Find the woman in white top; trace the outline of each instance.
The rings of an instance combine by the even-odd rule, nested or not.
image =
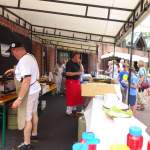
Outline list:
[[[114,61],[114,65],[113,66],[113,61],[109,61],[108,64],[108,69],[105,73],[109,75],[110,77],[116,79],[114,80],[118,80],[118,68],[115,62]]]
[[[146,70],[144,61],[139,61],[138,63],[139,71],[138,72],[139,84],[138,99],[137,104],[138,102],[138,105],[137,109],[142,110],[144,110],[145,106],[144,105],[144,90],[141,86],[141,84],[145,79],[146,81],[146,77],[147,71]]]
[[[56,81],[57,92],[58,96],[61,92],[61,88],[62,78],[63,69],[61,64],[60,63],[56,64],[56,65],[54,69],[55,83]]]

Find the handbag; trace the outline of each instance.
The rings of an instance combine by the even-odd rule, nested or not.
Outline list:
[[[141,84],[141,89],[144,89],[142,90],[147,89],[150,87],[150,86],[148,81],[146,80],[144,80]]]
[[[142,68],[144,73],[144,79],[141,84],[141,88],[142,90],[147,89],[150,87],[150,84],[147,78],[146,77],[146,69],[144,68]]]

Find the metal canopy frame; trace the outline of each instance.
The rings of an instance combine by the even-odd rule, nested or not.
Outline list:
[[[91,41],[95,42],[100,43],[115,44],[111,42],[104,42],[101,40],[102,38],[100,35],[99,40],[95,40],[91,38],[90,39],[86,38],[86,39],[73,36],[67,36],[59,34],[57,35],[55,34],[45,33],[34,31],[33,34],[36,35],[42,35],[48,37],[55,37],[65,39],[78,41],[85,42]]]
[[[97,36],[106,37],[115,38],[115,36],[105,35],[100,34],[96,34],[88,32],[83,32],[71,30],[57,28],[44,26],[36,25],[32,25],[33,27],[33,33],[35,28],[37,28],[35,27],[42,28],[42,31],[46,32],[47,29],[55,30],[54,31],[55,34],[57,30],[61,31],[72,32],[74,34],[75,33],[84,34],[92,36],[93,34],[93,36]]]
[[[44,44],[57,47],[61,47],[62,49],[66,49],[72,51],[74,51],[71,49],[75,49],[75,50],[80,52],[83,51],[83,52],[88,53],[94,53],[95,51],[90,49],[92,47],[96,48],[96,46],[93,46],[84,44],[80,44],[68,42],[54,40],[50,40],[44,39],[40,37],[39,36],[39,35],[34,34],[32,35],[41,40],[42,44]],[[79,46],[81,47],[79,48],[80,47],[75,47],[63,45],[59,44],[59,43],[74,44],[78,45]],[[88,49],[84,49],[84,51],[83,50],[83,46],[87,46],[88,48]],[[56,41],[57,44],[55,44]]]
[[[84,15],[75,14],[69,13],[65,13],[61,12],[41,10],[28,8],[21,7],[21,0],[18,0],[18,4],[16,7],[12,6],[0,5],[1,8],[2,6],[2,16],[7,18],[8,20],[9,18],[7,15],[6,17],[4,12],[6,11],[12,14],[17,18],[16,22],[20,25],[21,20],[24,22],[23,27],[27,28],[27,23],[29,24],[29,29],[31,32],[31,36],[35,35],[36,36],[42,35],[47,36],[57,37],[64,38],[70,38],[76,40],[87,40],[92,41],[92,35],[101,37],[102,40],[100,41],[94,41],[97,42],[103,42],[103,38],[106,37],[113,38],[115,42],[110,44],[114,44],[114,55],[115,53],[115,48],[117,41],[123,37],[131,28],[132,30],[131,43],[131,47],[129,48],[130,54],[130,69],[132,65],[133,41],[134,37],[134,31],[135,25],[139,19],[150,7],[150,1],[148,0],[139,0],[139,2],[135,8],[136,9],[127,9],[115,7],[111,7],[95,5],[87,4],[72,2],[65,1],[51,0],[42,0],[45,1],[55,3],[64,4],[69,5],[67,4],[74,5],[83,6],[86,8],[85,11]],[[47,13],[52,14],[69,16],[76,17],[91,19],[102,20],[110,21],[115,22],[119,22],[124,23],[120,30],[119,31],[115,36],[116,37],[112,37],[108,35],[100,35],[89,33],[85,33],[78,31],[74,31],[63,29],[54,28],[50,27],[43,26],[33,25],[30,23],[28,23],[25,19],[21,18],[20,17],[9,10],[6,8],[11,8],[16,9],[29,11]],[[110,11],[112,10],[117,10],[131,12],[131,13],[127,20],[111,19],[110,16]],[[88,12],[90,7],[107,9],[107,17],[105,18],[98,17],[92,16],[88,16]],[[56,36],[56,32],[57,30],[62,32],[63,31],[68,32],[72,32],[72,37],[69,37],[61,34],[57,35]],[[85,38],[85,39],[76,38],[75,33],[79,33],[88,35],[90,37],[89,39]],[[58,41],[54,41],[58,44],[55,45],[55,44],[52,45],[69,48],[75,48],[73,47],[66,46],[59,44],[59,42]],[[42,32],[36,32],[34,28],[35,28],[38,27],[42,28]],[[47,29],[51,29],[53,30],[53,34],[50,34],[46,32]],[[130,87],[131,85],[129,81],[128,95],[128,99],[129,99]],[[129,71],[129,80],[130,82],[131,74],[131,68]],[[50,44],[53,42],[49,40],[49,42],[44,44]],[[41,39],[43,43],[48,41],[46,41],[43,39]],[[81,48],[76,48],[82,50],[82,45]]]
[[[62,39],[78,40],[82,42],[83,41],[92,41],[102,43],[116,44],[119,39],[120,39],[125,35],[128,30],[132,28],[133,24],[135,24],[137,21],[150,6],[150,4],[149,0],[140,0],[135,9],[131,9],[115,7],[103,6],[98,5],[88,4],[73,2],[53,0],[42,0],[40,1],[45,1],[53,3],[57,3],[66,5],[70,5],[83,6],[87,9],[85,9],[85,13],[86,14],[82,15],[67,13],[60,12],[35,9],[21,7],[21,0],[18,0],[18,5],[16,6],[0,5],[0,6],[2,9],[2,16],[7,18],[8,19],[9,19],[9,15],[5,16],[5,11],[8,14],[14,15],[16,18],[16,19],[15,23],[19,25],[30,30],[31,34],[36,35],[40,35],[52,37],[52,36],[55,37]],[[90,33],[63,29],[51,27],[44,26],[40,26],[35,24],[32,24],[24,19],[20,17],[8,9],[10,8],[29,11],[46,13],[60,15],[70,16],[84,18],[100,20],[103,20],[115,22],[120,22],[124,23],[119,32],[114,36],[105,35]],[[110,11],[112,10],[119,10],[121,11],[132,12],[127,20],[111,19],[110,16]],[[109,12],[108,13],[106,18],[97,17],[93,16],[88,16],[89,7],[90,8],[100,8],[105,9]],[[114,42],[105,42],[104,43],[103,38],[110,38],[114,40]],[[80,38],[76,36],[76,33],[86,35],[86,38]],[[72,33],[72,36],[69,36],[63,35],[63,31],[64,32]],[[41,28],[42,32],[37,32],[36,30],[37,26],[39,28]],[[47,30],[49,29],[53,30],[53,33],[47,33]],[[92,39],[92,35],[94,37],[96,37],[100,40],[96,40]],[[59,31],[59,35],[55,33]],[[21,24],[21,22],[25,22],[22,25]],[[135,15],[135,19],[133,19],[134,17]],[[28,28],[27,26],[28,24]]]
[[[86,42],[90,41],[97,42],[101,42],[111,44],[115,44],[112,42],[103,42],[103,38],[105,37],[108,38],[115,39],[115,37],[107,35],[103,35],[90,33],[84,32],[79,32],[71,30],[62,29],[50,27],[46,27],[37,25],[32,25],[32,31],[34,35],[42,35],[48,37],[55,37],[65,39],[71,40],[82,41]],[[82,38],[75,35],[77,34],[80,34],[85,35],[86,38]],[[69,36],[63,35],[63,32],[67,32],[71,34],[71,36]],[[48,33],[48,29],[51,29],[52,31],[52,33]],[[36,31],[36,28],[40,29],[41,32]],[[94,37],[98,39],[99,40],[95,40]]]
[[[88,47],[92,47],[96,48],[96,46],[89,45],[76,43],[68,42],[61,41],[57,40],[49,39],[42,39],[47,42],[50,41],[51,44],[51,42],[55,42],[60,43],[58,42],[63,43],[70,44],[77,45],[81,46],[82,49],[83,46]]]
[[[60,0],[62,1],[54,0],[40,0],[43,1],[52,2],[64,4],[68,4],[81,6],[90,7],[101,8],[110,9],[108,10],[113,9],[118,10],[129,11],[133,11],[133,9],[129,9],[117,7],[115,7],[103,6],[91,4],[83,3],[72,2],[64,1]]]
[[[66,42],[57,40],[49,39],[43,39],[43,43],[45,44],[58,45],[65,46],[63,47],[68,47],[76,49],[80,49],[83,50],[84,49],[91,52],[95,52],[96,48],[96,46],[81,44],[69,42]],[[62,44],[69,44],[76,45],[79,47],[73,47],[65,45],[61,45]],[[95,50],[90,49],[93,47]],[[88,48],[83,48],[83,47],[87,47]]]
[[[120,39],[121,39],[121,36],[122,38],[124,34],[131,28],[132,28],[133,24],[135,25],[136,23],[140,18],[150,7],[150,1],[148,0],[140,0],[140,1],[136,7],[132,12],[128,19],[127,18],[128,22],[128,23],[124,23],[124,24],[119,31],[116,36],[116,41]],[[129,23],[130,21],[133,23]]]
[[[21,0],[18,0],[18,5],[17,7],[13,6],[5,6],[8,8],[17,9],[30,11],[37,12],[48,13],[52,14],[63,15],[75,17],[86,18],[90,19],[103,20],[118,22],[124,22],[122,23],[129,22],[125,20],[113,19],[110,18],[110,10],[115,10],[126,11],[131,12],[134,10],[132,9],[121,8],[115,7],[104,6],[96,5],[86,4],[82,3],[68,2],[64,1],[50,0],[42,0],[40,1],[45,1],[55,3],[71,5],[84,6],[86,7],[85,13],[84,15],[80,15],[71,13],[67,13],[52,11],[41,10],[37,9],[29,8],[25,8],[20,6]],[[108,13],[107,18],[101,17],[88,16],[88,10],[90,7],[99,8],[107,9],[108,11]],[[5,5],[0,5],[0,6],[4,6]]]

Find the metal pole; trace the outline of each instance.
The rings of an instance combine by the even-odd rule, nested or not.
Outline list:
[[[131,72],[132,62],[132,58],[134,46],[133,47],[134,33],[134,26],[135,28],[134,24],[135,16],[135,11],[134,13],[133,20],[132,29],[131,40],[130,53],[130,62],[129,69],[129,73],[128,86],[129,84],[128,89],[128,101],[129,99],[130,93],[131,81],[130,83],[131,77]]]
[[[5,104],[3,104],[2,113],[2,146],[4,147],[6,143],[6,108]]]
[[[43,45],[44,47],[43,46],[44,50],[43,48],[44,52],[44,56],[43,58],[44,60],[43,59],[44,66],[44,74],[47,75],[48,75],[48,60],[47,62],[48,58],[48,53],[47,46],[47,42]]]
[[[31,40],[31,52],[33,53],[32,45],[33,43],[32,42],[33,38],[32,40],[33,36],[33,33],[32,32],[33,26],[31,25],[30,31],[31,29],[30,33],[31,31],[31,38],[30,36]]]
[[[99,68],[98,65],[99,67],[98,61],[99,63],[98,57],[99,53],[98,55],[98,45],[96,45],[96,71],[98,76],[99,72]]]
[[[44,49],[43,51],[44,48],[43,47],[44,43],[42,39],[41,50],[41,75],[44,75],[44,71],[43,64],[44,64],[43,59],[43,53]]]
[[[115,56],[116,49],[115,51],[116,44],[114,44],[114,48],[113,55],[113,68],[112,79],[114,76],[114,64],[115,66],[114,62]]]
[[[146,50],[148,51],[148,69],[150,69],[150,49]]]

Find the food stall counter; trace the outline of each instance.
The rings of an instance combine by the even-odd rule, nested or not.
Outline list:
[[[132,116],[131,118],[115,118],[113,119],[107,116],[103,109],[103,105],[104,103],[102,98],[103,96],[97,98],[93,98],[92,102],[91,100],[84,113],[84,114],[86,122],[86,131],[89,132],[93,132],[96,136],[96,137],[100,139],[100,144],[98,144],[97,150],[109,150],[111,144],[126,144],[127,136],[129,129],[130,126],[136,126],[141,127],[144,140],[143,145],[143,149],[141,150],[146,150],[147,144],[149,139],[150,139],[149,135],[145,131],[147,127],[141,122],[139,120]]]
[[[17,95],[16,92],[12,92],[12,93],[2,95],[1,97],[0,95],[0,107],[1,113],[0,111],[0,116],[2,120],[1,125],[2,123],[1,127],[2,133],[0,147],[4,147],[6,143],[6,104],[11,101],[15,99],[16,97],[17,99]]]

